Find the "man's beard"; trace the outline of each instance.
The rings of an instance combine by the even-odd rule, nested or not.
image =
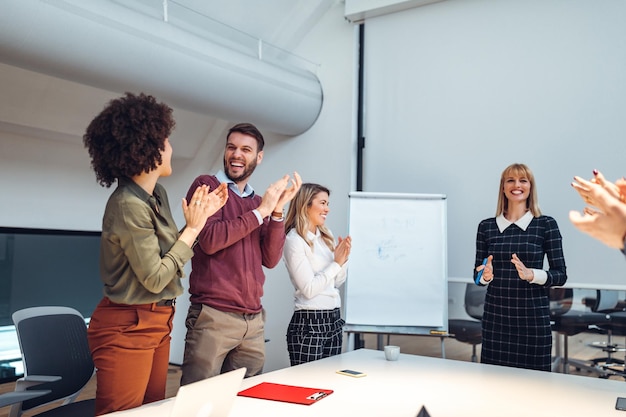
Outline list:
[[[240,175],[236,176],[232,175],[229,170],[230,166],[228,162],[224,158],[224,171],[227,177],[231,180],[237,183],[241,182],[247,179],[251,176],[255,169],[257,165],[256,159],[253,159],[250,163],[244,164],[244,170]]]

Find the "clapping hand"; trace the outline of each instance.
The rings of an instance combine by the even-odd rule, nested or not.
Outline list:
[[[205,225],[208,218],[222,208],[228,199],[228,189],[226,183],[222,183],[213,191],[209,193],[209,187],[205,185],[197,187],[189,202],[184,198],[182,200],[182,209],[186,222],[186,226],[178,238],[186,243],[189,247],[193,246],[195,240]]]
[[[188,227],[195,229],[203,229],[207,219],[221,208],[222,208],[228,199],[228,189],[226,183],[222,183],[213,191],[209,193],[209,187],[205,185],[197,187],[189,203],[183,197],[182,205],[183,213]]]
[[[293,199],[300,188],[302,184],[301,176],[295,171],[293,177],[291,180],[290,178],[291,186],[285,188],[281,194],[279,199],[273,211],[282,211],[285,205]]]
[[[578,176],[574,177],[573,187],[588,205],[583,209],[583,213],[576,211],[570,211],[569,216],[571,222],[580,230],[599,240],[608,246],[614,248],[623,249],[626,235],[626,205],[625,201],[626,189],[626,180],[620,179],[614,183],[608,182],[600,172],[594,170],[594,178],[588,181]]]
[[[515,253],[512,256],[511,262],[514,264],[520,278],[525,281],[530,282],[534,279],[534,273],[532,269],[526,268],[523,262],[519,258]]]
[[[338,237],[338,243],[335,248],[334,255],[334,261],[340,265],[345,264],[348,260],[350,254],[351,248],[351,236],[347,236],[344,238]]]
[[[301,185],[301,179],[298,173],[294,171],[294,177],[292,180],[289,175],[285,175],[280,179],[269,186],[262,198],[262,200],[258,210],[261,213],[262,217],[267,217],[273,212],[282,212],[285,204],[294,198]],[[292,185],[288,187],[290,181]]]

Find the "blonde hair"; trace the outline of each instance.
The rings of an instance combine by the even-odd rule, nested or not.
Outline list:
[[[499,188],[499,194],[496,213],[496,217],[507,212],[508,206],[508,200],[504,194],[504,185],[506,178],[513,176],[524,177],[528,179],[530,183],[530,191],[529,196],[526,202],[526,205],[535,218],[541,216],[541,212],[538,203],[535,178],[531,170],[524,164],[518,163],[514,163],[505,168],[502,173]]]
[[[290,204],[285,221],[285,229],[287,234],[293,228],[302,237],[309,246],[313,249],[313,242],[307,238],[307,232],[309,228],[309,221],[307,211],[311,205],[315,196],[321,192],[326,192],[330,197],[330,192],[328,188],[318,184],[308,183],[304,183],[298,191],[296,195]],[[323,225],[318,226],[322,239],[332,252],[334,250],[334,239],[330,230]]]

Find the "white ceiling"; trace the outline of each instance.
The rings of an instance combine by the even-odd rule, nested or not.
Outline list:
[[[82,143],[82,135],[88,123],[102,108],[108,100],[118,96],[123,92],[112,92],[20,68],[3,63],[0,54],[0,131],[32,137],[76,143]],[[178,0],[169,7],[182,7],[187,8],[288,51],[292,51],[333,4],[342,0],[237,0],[219,1],[197,0]],[[174,158],[189,158],[195,155],[197,150],[209,137],[221,137],[226,124],[210,115],[195,113],[175,108],[177,126],[171,140],[175,141]],[[155,3],[161,6],[162,0],[135,0],[138,6],[154,7]],[[122,1],[118,0],[91,0],[96,1]],[[4,8],[12,7],[9,2]]]

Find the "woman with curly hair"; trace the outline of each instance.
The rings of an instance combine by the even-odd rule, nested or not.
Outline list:
[[[193,256],[192,246],[208,217],[224,205],[228,197],[227,189],[221,186],[210,193],[206,186],[198,187],[189,202],[181,200],[186,225],[180,233],[173,219],[165,189],[157,182],[160,177],[171,175],[172,148],[168,138],[175,124],[170,107],[148,95],[127,93],[122,97],[111,101],[89,125],[83,138],[98,182],[107,188],[117,182],[117,187],[108,199],[103,218],[100,257],[100,273],[104,286],[104,297],[93,312],[88,329],[89,344],[97,371],[96,415],[132,408],[165,398],[170,343],[175,300],[184,291],[181,282],[184,264]]]
[[[295,289],[295,309],[287,330],[287,344],[290,360],[292,366],[331,356],[341,353],[344,321],[341,317],[340,307],[341,301],[338,289],[346,280],[347,263],[351,247],[351,237],[339,238],[336,246],[331,231],[324,225],[329,209],[329,189],[319,184],[304,183],[290,204],[285,224],[287,234],[283,253],[284,259],[290,278]]]

